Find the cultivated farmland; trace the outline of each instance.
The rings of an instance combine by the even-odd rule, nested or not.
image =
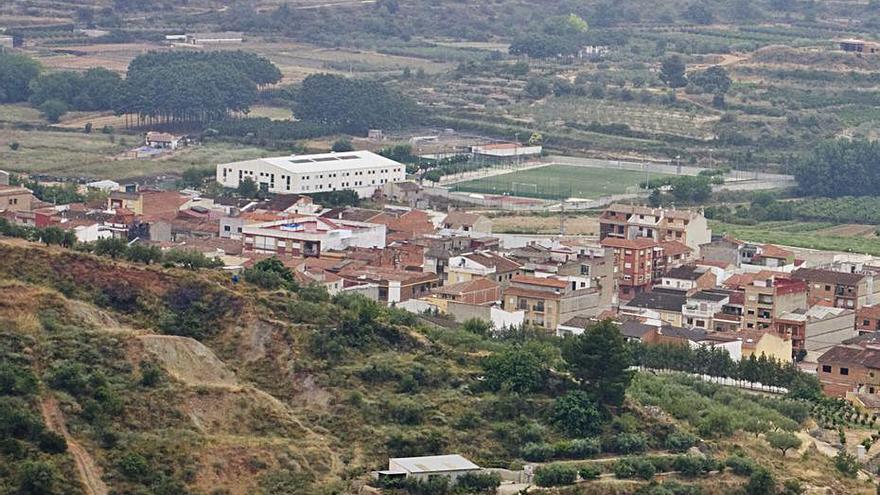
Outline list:
[[[505,194],[546,199],[576,198],[593,199],[613,195],[637,192],[640,183],[647,178],[644,172],[615,169],[594,168],[563,165],[549,165],[547,166],[464,182],[455,185],[454,190],[459,191],[492,194]],[[661,175],[652,173],[650,178],[655,178]]]

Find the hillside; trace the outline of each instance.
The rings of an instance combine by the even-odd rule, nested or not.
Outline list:
[[[3,357],[2,383],[37,385],[2,388],[0,414],[12,411],[67,438],[67,453],[53,454],[36,433],[14,432],[15,456],[8,440],[1,455],[11,462],[0,473],[0,493],[13,493],[34,465],[50,473],[47,491],[22,493],[300,493],[349,491],[364,483],[370,470],[382,467],[388,456],[460,452],[484,466],[514,468],[525,458],[542,461],[608,452],[594,461],[609,473],[617,468],[605,456],[644,452],[674,457],[669,445],[686,450],[699,435],[702,453],[721,460],[736,452],[755,458],[781,481],[795,476],[807,486],[830,489],[832,493],[874,493],[867,485],[836,474],[832,460],[807,444],[784,460],[762,440],[740,431],[752,415],[782,425],[778,410],[791,414],[797,407],[680,380],[646,376],[636,378],[625,404],[596,431],[598,443],[572,439],[555,419],[567,379],[550,376],[540,390],[497,392],[476,377],[486,374],[483,358],[488,354],[508,355],[520,348],[560,365],[557,343],[524,335],[489,340],[464,330],[434,329],[419,324],[414,317],[351,298],[329,303],[321,294],[270,292],[245,284],[235,286],[221,274],[133,266],[72,252],[0,241],[0,353]],[[727,493],[746,482],[739,474],[699,475],[703,467],[682,479],[711,493]],[[711,423],[728,414],[731,429],[715,432]],[[628,486],[604,478],[587,486]],[[79,478],[80,488],[64,482]]]

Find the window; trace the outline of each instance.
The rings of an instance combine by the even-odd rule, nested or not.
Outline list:
[[[822,368],[822,372],[827,373],[831,373],[831,371],[832,367],[829,365],[823,365]]]
[[[224,227],[224,231],[227,232],[231,232],[231,226],[229,225],[225,225]]]
[[[589,276],[590,274],[590,266],[588,265],[583,265],[583,263],[580,267],[580,274],[583,275]]]
[[[864,321],[863,319],[863,326],[868,327],[870,324],[869,320],[865,319]]]
[[[840,370],[840,375],[848,375],[849,373],[849,372],[848,368],[841,367]]]
[[[527,300],[523,299],[519,299],[518,302],[518,309],[523,310],[529,309],[528,308],[528,304]]]

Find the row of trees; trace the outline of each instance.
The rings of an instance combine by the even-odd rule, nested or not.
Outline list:
[[[710,347],[700,347],[693,349],[688,346],[674,345],[662,345],[632,344],[632,353],[637,364],[648,368],[674,370],[743,380],[787,388],[795,397],[812,398],[821,396],[821,386],[814,376],[803,373],[792,363],[784,363],[768,358],[764,354],[757,358],[753,355],[740,361],[734,361],[725,349]]]

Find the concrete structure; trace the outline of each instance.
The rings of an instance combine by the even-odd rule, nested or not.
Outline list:
[[[773,331],[753,330],[743,330],[736,332],[716,332],[712,334],[713,338],[726,339],[735,339],[742,342],[742,359],[748,359],[752,356],[759,358],[763,355],[770,359],[774,359],[784,363],[792,361],[792,341],[786,336],[780,335]]]
[[[568,277],[564,279],[556,278],[540,278],[525,276],[514,276],[509,287],[503,290],[503,308],[508,311],[520,310],[525,312],[525,323],[543,328],[555,334],[558,326],[576,316],[596,316],[599,312],[599,297],[598,290],[590,286],[590,280],[586,278]]]
[[[675,327],[682,327],[682,310],[687,301],[686,291],[658,289],[651,292],[642,293],[625,303],[621,303],[619,310],[620,316],[638,319],[658,320]]]
[[[482,215],[460,211],[452,211],[441,221],[441,227],[445,229],[453,230],[465,233],[479,233],[488,234],[492,232],[492,221]]]
[[[530,146],[524,146],[518,143],[497,143],[493,144],[481,145],[471,147],[471,151],[475,159],[489,160],[494,161],[511,161],[531,159],[540,157],[543,151],[542,146],[538,145]]]
[[[525,321],[525,310],[517,310],[507,311],[496,305],[492,304],[475,304],[453,301],[448,301],[446,306],[447,308],[447,313],[460,323],[474,318],[490,322],[495,329],[510,328],[517,328],[522,326]]]
[[[185,37],[186,43],[194,45],[215,44],[232,44],[241,43],[245,40],[243,34],[239,32],[218,32],[216,33],[188,33]]]
[[[501,286],[497,282],[484,278],[476,278],[471,280],[450,285],[444,285],[433,290],[431,296],[425,298],[433,304],[443,313],[447,313],[447,302],[452,301],[468,304],[473,304],[478,305],[497,302],[501,300]]]
[[[10,173],[2,170],[0,170],[0,186],[8,186],[10,182]]]
[[[690,291],[715,288],[717,279],[713,271],[708,268],[694,265],[684,265],[667,271],[660,280],[659,286],[669,288]]]
[[[250,252],[283,256],[306,256],[319,257],[324,250],[344,250],[350,247],[385,248],[386,227],[383,225],[349,221],[333,221],[317,217],[299,217],[242,226],[242,233],[245,252]]]
[[[791,338],[794,357],[801,353],[805,361],[815,362],[817,357],[832,347],[856,336],[855,324],[855,312],[847,309],[818,306],[814,306],[807,310],[797,310],[779,315],[776,319],[774,325],[776,332]]]
[[[730,302],[730,293],[725,291],[707,290],[701,290],[688,295],[682,308],[682,323],[689,328],[695,327],[701,329],[712,330],[716,329],[715,322],[715,315],[724,311],[724,307]]]
[[[611,238],[630,240],[641,238],[649,238],[659,242],[666,242],[677,241],[696,251],[701,244],[708,243],[711,239],[711,234],[706,219],[702,213],[691,210],[681,210],[657,208],[651,208],[631,205],[613,204],[602,213],[599,220],[600,228],[600,240]]]
[[[225,187],[236,188],[246,178],[252,179],[262,191],[280,194],[306,194],[342,190],[353,190],[361,197],[370,197],[387,183],[405,181],[405,165],[368,151],[353,151],[349,152],[302,155],[255,159],[217,165],[216,180]]]
[[[15,212],[24,212],[31,211],[33,202],[35,199],[29,189],[23,187],[17,186],[0,185],[0,211]]]
[[[414,478],[420,480],[426,480],[433,477],[440,476],[448,477],[453,484],[463,474],[480,472],[481,468],[461,455],[438,455],[432,456],[401,458],[389,458],[388,469],[377,473],[380,479],[397,478]]]
[[[400,270],[392,268],[371,266],[364,266],[356,267],[352,266],[339,270],[338,275],[344,280],[343,288],[355,285],[369,285],[378,287],[378,292],[376,300],[390,304],[406,301],[412,299],[422,298],[430,294],[431,290],[439,286],[440,282],[436,274],[412,271]]]
[[[480,252],[467,253],[449,258],[448,265],[446,269],[446,283],[455,284],[472,280],[476,278],[487,278],[498,283],[503,287],[507,286],[515,276],[522,275],[522,265],[502,255],[489,251],[478,251]]]
[[[112,192],[120,190],[121,185],[117,182],[110,180],[101,180],[87,183],[86,187],[90,189],[99,190],[105,192]]]

